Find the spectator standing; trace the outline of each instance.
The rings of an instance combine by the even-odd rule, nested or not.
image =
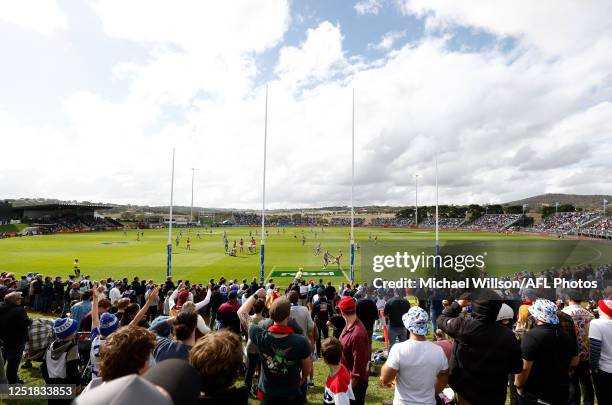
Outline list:
[[[122,294],[120,289],[122,285],[122,284],[119,280],[112,289],[111,287],[111,289],[109,293],[109,298],[113,306],[117,306],[117,302],[122,298]]]
[[[589,342],[588,338],[589,332],[589,324],[594,318],[592,314],[586,309],[581,306],[581,292],[576,290],[568,291],[568,306],[563,308],[563,312],[571,317],[576,328],[576,338],[579,354],[579,362],[577,366],[573,368],[570,378],[569,400],[568,405],[580,405],[581,401],[581,392],[582,390],[583,405],[594,405],[594,394],[589,365]]]
[[[191,351],[189,359],[190,364],[199,372],[200,380],[200,391],[202,395],[199,404],[209,404],[247,405],[249,397],[247,387],[236,388],[234,385],[239,373],[239,369],[242,364],[242,349],[239,336],[229,331],[220,331],[209,333],[198,341]]]
[[[87,291],[81,294],[81,300],[77,303],[71,306],[70,312],[71,318],[75,320],[78,325],[87,313],[91,312],[92,308],[92,304],[90,300],[91,298],[91,292]]]
[[[537,299],[529,309],[536,322],[535,326],[524,335],[521,342],[523,365],[522,371],[515,376],[514,384],[519,395],[518,399],[520,405],[535,405],[543,402],[555,405],[564,405],[568,403],[569,389],[569,369],[579,363],[578,349],[575,339],[571,337],[560,328],[556,304],[549,300],[543,299]]]
[[[255,302],[256,297],[265,298],[265,289],[260,289],[244,303],[238,312],[241,321],[248,326],[249,337],[258,350],[262,367],[262,373],[259,384],[262,405],[271,405],[292,403],[301,405],[302,399],[300,392],[301,386],[309,374],[312,364],[309,341],[299,334],[294,333],[293,329],[288,326],[291,309],[290,303],[286,297],[280,297],[273,302],[270,311],[270,317],[274,323],[270,328],[264,329],[258,325],[250,325],[249,314]]]
[[[410,305],[405,298],[395,296],[386,302],[384,310],[384,314],[388,319],[387,326],[388,324],[388,330],[389,350],[392,348],[396,341],[396,339],[403,343],[407,338],[407,333],[402,320],[403,315],[408,312]]]
[[[342,352],[342,345],[338,339],[332,337],[324,340],[322,346],[322,355],[326,365],[329,367],[329,373],[326,380],[323,401],[323,405],[345,405],[350,403],[350,401],[355,399],[351,384],[351,374],[341,362]]]
[[[343,348],[341,363],[351,372],[351,384],[355,399],[351,401],[351,404],[358,405],[364,404],[365,396],[368,386],[368,363],[370,359],[370,349],[367,332],[363,324],[357,317],[355,300],[351,296],[346,296],[341,299],[338,306],[346,324],[339,338]]]
[[[18,370],[26,343],[28,339],[28,331],[31,321],[22,305],[22,293],[15,291],[6,295],[3,302],[0,302],[0,339],[3,343],[3,356],[6,363],[6,376],[9,384],[15,384],[23,382],[18,377]],[[0,367],[4,367],[3,363]]]
[[[235,290],[231,290],[228,295],[228,301],[224,303],[219,307],[218,312],[218,316],[219,324],[220,329],[226,328],[235,333],[240,335],[240,322],[238,317],[237,312],[240,306],[237,301],[237,293]]]
[[[448,381],[448,362],[443,350],[434,343],[427,340],[429,318],[426,311],[419,307],[412,307],[403,317],[404,325],[411,335],[407,341],[396,344],[390,351],[387,361],[381,371],[381,381],[384,386],[391,386],[392,380],[396,380],[394,400],[394,405],[408,405],[413,404],[432,405],[436,404],[435,396],[442,391]]]
[[[219,285],[214,284],[212,288],[212,293],[210,301],[210,310],[211,314],[210,321],[210,329],[215,330],[216,322],[218,311],[224,300],[223,296],[220,292]]]
[[[77,322],[69,318],[59,318],[54,323],[54,331],[56,338],[51,344],[47,350],[41,368],[42,374],[44,379],[47,384],[72,384],[76,386],[76,393],[80,391],[81,380],[78,367],[80,358],[77,344],[75,338],[78,326]],[[72,400],[53,400],[49,399],[49,404],[69,404]]]
[[[318,330],[318,337],[316,343],[316,352],[319,357],[321,356],[321,342],[322,338],[327,338],[329,333],[329,328],[326,323],[329,321],[331,306],[330,302],[328,302],[323,288],[318,288],[317,293],[319,298],[317,302],[312,305],[311,316]]]
[[[590,360],[590,366],[593,376],[597,400],[599,404],[605,404],[612,403],[612,299],[606,299],[598,301],[598,310],[600,317],[591,321],[589,326]]]
[[[458,405],[504,405],[507,393],[508,375],[520,372],[522,368],[520,345],[509,328],[496,322],[497,317],[502,304],[500,296],[491,290],[480,290],[475,300],[471,302],[465,295],[445,308],[437,321],[437,326],[455,340],[452,358],[449,367],[449,383],[457,395]],[[462,310],[472,304],[472,317],[461,317]]]
[[[195,333],[197,322],[197,313],[190,311],[181,311],[176,318],[172,321],[175,340],[161,336],[157,336],[156,341],[156,345],[153,354],[155,361],[159,363],[164,360],[174,358],[188,360],[190,351],[195,343]]]
[[[257,367],[260,363],[257,348],[249,338],[246,346],[247,358],[248,362],[247,367],[247,371],[245,377],[245,387],[255,396],[258,389],[252,383],[253,377]],[[253,307],[254,314],[250,317],[250,325],[256,325],[258,324],[265,318],[261,315],[265,307],[265,301],[262,299],[257,299]],[[246,328],[246,324],[242,326]]]
[[[368,336],[369,345],[371,350],[372,342],[372,337],[373,333],[374,325],[379,316],[378,311],[376,304],[370,295],[370,291],[368,291],[364,298],[358,298],[356,305],[356,312],[357,316],[364,325],[366,329]]]

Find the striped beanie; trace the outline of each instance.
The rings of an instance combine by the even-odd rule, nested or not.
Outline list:
[[[100,335],[105,337],[111,334],[116,331],[119,326],[119,320],[114,314],[108,313],[103,313],[100,318],[100,323],[99,327]]]
[[[69,318],[59,318],[54,321],[53,329],[55,334],[59,339],[63,339],[67,337],[72,335],[77,332],[78,322],[73,319]]]
[[[612,300],[608,299],[604,299],[606,300],[599,300],[598,303],[599,311],[602,312],[610,318],[612,318]]]

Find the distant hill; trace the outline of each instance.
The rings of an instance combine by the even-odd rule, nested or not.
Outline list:
[[[555,201],[561,204],[572,204],[577,208],[581,208],[584,210],[601,210],[603,206],[603,202],[604,198],[612,203],[612,195],[589,195],[567,194],[557,194],[549,193],[518,200],[505,203],[502,205],[504,206],[528,204],[531,211],[540,209],[544,205],[554,205]]]

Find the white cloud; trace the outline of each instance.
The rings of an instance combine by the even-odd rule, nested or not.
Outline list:
[[[311,80],[321,80],[326,78],[333,74],[334,70],[345,64],[344,53],[342,47],[342,35],[339,26],[334,25],[327,21],[323,21],[316,29],[307,29],[307,38],[299,47],[287,46],[280,49],[278,63],[274,71],[288,83],[296,84]]]
[[[341,23],[324,21],[305,32],[305,40],[295,47],[282,42],[289,23],[288,2],[246,2],[239,6],[197,2],[168,6],[164,3],[101,2],[96,5],[105,33],[115,40],[137,43],[148,51],[146,60],[123,57],[107,72],[113,84],[126,91],[123,96],[110,99],[101,88],[83,89],[60,101],[69,125],[37,128],[14,117],[7,106],[0,114],[0,134],[12,134],[4,145],[12,151],[29,150],[27,159],[17,152],[0,161],[0,197],[38,196],[137,203],[164,204],[168,201],[170,148],[177,145],[176,203],[189,204],[192,167],[197,167],[195,203],[203,206],[258,207],[261,196],[261,168],[264,104],[262,58],[271,72],[268,130],[268,206],[273,207],[317,206],[347,203],[349,196],[351,113],[351,89],[356,92],[356,200],[358,204],[410,204],[413,200],[413,174],[420,173],[422,202],[433,202],[433,157],[438,150],[442,202],[497,202],[545,192],[606,193],[611,182],[612,64],[610,24],[600,24],[608,6],[593,2],[573,10],[573,33],[582,33],[572,44],[554,6],[546,9],[535,4],[523,21],[508,10],[508,21],[497,21],[503,13],[485,7],[486,13],[464,1],[453,7],[442,1],[404,3],[406,12],[428,17],[438,29],[404,47],[381,41],[389,50],[377,61],[350,54],[343,46]],[[488,30],[499,37],[513,36],[520,44],[509,52],[494,46],[466,53],[448,45],[456,25]],[[555,20],[539,27],[532,21],[544,21]]]
[[[27,29],[34,30],[44,35],[48,35],[60,30],[65,30],[68,26],[67,15],[59,6],[55,0],[19,0],[17,1],[4,1],[0,2],[0,21],[14,24]]]
[[[363,0],[358,2],[354,6],[355,11],[360,15],[364,15],[368,14],[377,15],[382,8],[382,0]]]
[[[381,39],[379,43],[375,44],[368,44],[368,49],[375,49],[379,50],[388,51],[392,49],[396,41],[406,36],[406,31],[391,31],[384,34]]]
[[[580,52],[586,47],[590,47],[600,42],[610,45],[612,29],[609,18],[612,14],[612,2],[605,0],[592,0],[587,3],[570,0],[543,0],[535,2],[528,0],[517,0],[510,2],[493,2],[485,0],[401,0],[401,8],[404,13],[427,17],[429,27],[443,27],[449,24],[454,24],[480,28],[497,35],[514,37],[527,46],[535,46],[543,52],[554,55],[562,55],[571,52]]]

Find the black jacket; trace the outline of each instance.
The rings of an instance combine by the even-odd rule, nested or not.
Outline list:
[[[5,302],[0,302],[0,340],[4,341],[4,346],[8,348],[17,348],[24,344],[28,338],[28,328],[31,323],[31,321],[24,308],[13,303],[4,301]]]
[[[356,306],[356,313],[357,317],[361,320],[365,327],[367,331],[372,331],[374,323],[379,317],[379,313],[375,303],[372,299],[368,298],[362,298],[357,301]]]
[[[507,392],[508,375],[518,373],[522,370],[522,358],[520,345],[510,329],[496,322],[496,318],[501,306],[501,300],[477,301],[472,302],[473,311],[471,319],[460,316],[463,308],[455,301],[444,310],[437,321],[437,326],[449,335],[455,339],[449,370],[449,385],[462,397],[474,405],[504,405]]]

